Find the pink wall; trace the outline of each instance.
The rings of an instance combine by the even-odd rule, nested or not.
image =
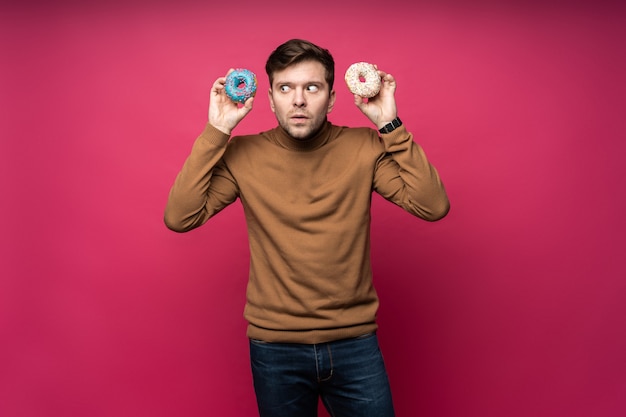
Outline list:
[[[253,8],[235,3],[130,1],[120,5],[84,6],[68,0],[62,5],[0,6],[0,187],[2,191],[0,249],[0,417],[87,416],[91,417],[252,416],[255,412],[242,314],[248,253],[241,208],[237,203],[199,230],[179,236],[163,227],[162,215],[169,187],[205,121],[210,84],[232,66],[245,66],[258,73],[261,93],[253,111],[238,128],[238,133],[256,132],[275,125],[266,98],[265,57],[280,41],[302,36],[331,49],[336,59],[338,103],[330,118],[338,124],[367,125],[342,82],[343,71],[357,59],[374,62],[397,77],[399,113],[440,171],[450,195],[453,209],[445,220],[432,224],[418,221],[377,197],[374,201],[373,239],[375,280],[381,298],[380,335],[400,416],[475,417],[612,417],[626,414],[626,297],[624,156],[625,152],[625,14],[618,7],[600,2],[501,6],[475,2],[464,8],[454,4],[426,7],[408,1],[366,2],[266,2]]]

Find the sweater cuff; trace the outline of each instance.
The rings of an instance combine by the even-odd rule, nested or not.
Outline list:
[[[392,131],[393,132],[383,134],[379,133],[380,137],[381,137],[386,148],[404,142],[409,135],[410,135],[405,126],[406,125],[402,125],[397,128]]]
[[[230,135],[228,135],[216,128],[208,122],[207,123],[204,129],[201,133],[199,137],[204,141],[212,145],[219,147],[225,146],[228,142]]]

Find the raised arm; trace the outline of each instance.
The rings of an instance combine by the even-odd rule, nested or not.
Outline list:
[[[208,114],[208,122],[203,131],[194,142],[191,152],[177,176],[171,189],[165,210],[164,219],[166,226],[172,230],[179,232],[186,232],[203,224],[237,198],[238,190],[236,183],[224,166],[221,159],[226,149],[231,132],[236,126],[251,110],[254,98],[250,98],[241,106],[236,104],[227,97],[224,90],[225,76],[217,79],[212,86]]]
[[[382,83],[379,94],[367,100],[355,94],[355,104],[371,121],[381,133],[381,137],[387,154],[378,161],[374,181],[374,189],[385,198],[403,208],[407,211],[425,220],[434,221],[441,219],[448,213],[450,205],[444,186],[436,169],[428,160],[424,151],[413,139],[413,135],[407,130],[398,117],[395,98],[396,84],[395,78],[390,74],[378,70]]]

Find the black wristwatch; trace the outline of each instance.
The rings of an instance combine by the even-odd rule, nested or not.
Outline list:
[[[382,127],[379,131],[381,134],[390,133],[402,125],[402,122],[399,117],[397,117],[394,119],[389,123]]]

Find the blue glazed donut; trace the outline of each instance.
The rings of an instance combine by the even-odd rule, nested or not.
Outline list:
[[[225,88],[225,92],[232,101],[240,103],[244,103],[249,98],[255,95],[257,88],[257,79],[254,73],[246,69],[237,68],[226,77]]]

